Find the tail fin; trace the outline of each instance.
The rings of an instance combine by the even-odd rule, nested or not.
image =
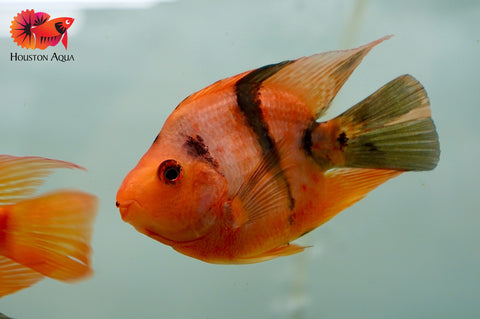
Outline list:
[[[12,260],[0,255],[0,298],[6,295],[11,294],[21,289],[29,287],[44,278],[44,276],[33,270],[17,263]],[[2,318],[0,314],[0,319]]]
[[[388,83],[364,100],[331,121],[320,123],[314,132],[312,153],[319,163],[327,168],[336,167],[368,168],[385,169],[404,171],[417,171],[430,170],[436,167],[440,154],[438,138],[430,112],[429,102],[425,91],[421,84],[410,75],[403,75]]]
[[[43,184],[45,178],[52,173],[54,169],[60,168],[79,169],[85,170],[85,168],[69,162],[46,158],[33,156],[20,157],[8,155],[0,155],[0,204],[13,204],[29,197],[35,192],[37,187]]]
[[[33,10],[25,10],[18,14],[13,20],[11,24],[10,29],[11,36],[17,44],[23,48],[30,49],[35,49],[35,39],[34,35],[31,31],[31,29],[37,21],[36,20],[36,16]]]
[[[64,281],[71,281],[83,278],[91,273],[90,260],[91,251],[90,242],[94,217],[97,209],[97,198],[92,195],[77,191],[57,191],[37,198],[23,201],[11,206],[5,221],[4,242],[2,249],[2,254],[11,259],[48,277]]]

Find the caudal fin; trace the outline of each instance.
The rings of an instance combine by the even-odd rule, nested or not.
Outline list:
[[[17,263],[12,260],[0,255],[0,297],[13,293],[21,289],[29,287],[44,278],[43,275],[29,268]],[[2,318],[0,314],[0,319]]]
[[[11,36],[16,43],[23,48],[30,49],[35,49],[35,37],[31,30],[35,23],[38,23],[34,10],[25,10],[15,16],[11,24],[10,29]]]
[[[91,273],[91,249],[90,244],[93,222],[97,208],[97,198],[90,194],[77,191],[57,191],[37,198],[22,201],[9,207],[9,211],[5,220],[4,239],[2,246],[2,254],[20,264],[48,277],[64,281],[72,281],[84,278]]]
[[[314,155],[318,162],[328,168],[333,167],[370,168],[404,171],[417,171],[430,170],[436,167],[440,154],[438,137],[431,116],[428,97],[422,85],[410,75],[403,75],[388,83],[364,100],[334,119],[318,125],[313,146]]]

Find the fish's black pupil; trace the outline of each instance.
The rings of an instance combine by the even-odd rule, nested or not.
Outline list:
[[[180,173],[179,168],[175,166],[176,167],[167,168],[164,173],[164,177],[168,180],[173,181],[177,179]]]
[[[172,159],[165,161],[161,163],[158,169],[158,176],[160,180],[169,185],[173,185],[178,183],[182,178],[183,174],[182,170],[182,166],[176,161]]]

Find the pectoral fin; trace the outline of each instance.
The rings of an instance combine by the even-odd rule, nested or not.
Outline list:
[[[260,161],[246,179],[234,197],[231,204],[236,226],[238,227],[248,222],[253,222],[269,214],[278,214],[283,211],[290,210],[294,204],[294,199],[291,197],[289,185],[279,161],[278,154],[289,154],[285,148],[287,143],[278,143],[278,152],[274,149],[267,153]]]

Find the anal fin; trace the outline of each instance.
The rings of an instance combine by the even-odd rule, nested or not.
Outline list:
[[[269,260],[279,257],[287,256],[299,253],[304,251],[304,249],[309,247],[294,244],[289,244],[280,246],[255,256],[246,257],[235,260],[235,263],[242,264],[258,263]]]
[[[366,196],[369,192],[390,179],[400,175],[403,171],[378,169],[348,168],[338,168],[329,170],[325,174],[325,189],[327,190],[324,195],[324,203],[326,208],[321,217],[322,219],[318,221],[319,225],[324,223],[340,212],[349,207]]]

